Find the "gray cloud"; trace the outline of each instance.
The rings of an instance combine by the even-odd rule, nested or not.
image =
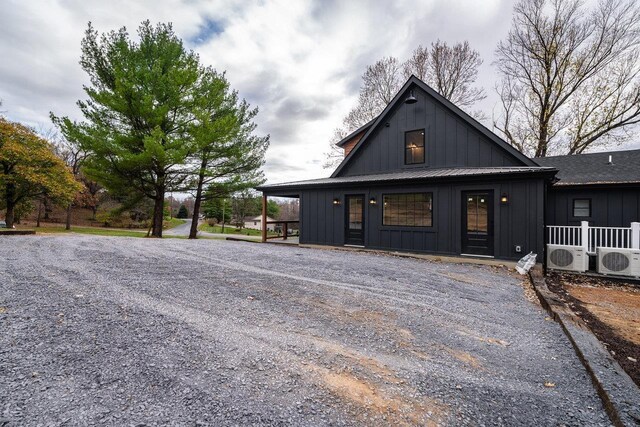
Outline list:
[[[282,117],[289,117],[306,120],[317,120],[322,119],[328,116],[330,112],[329,103],[332,101],[328,98],[312,99],[306,96],[298,96],[285,99],[281,102],[276,111],[276,115]]]
[[[468,39],[486,61],[480,71],[480,83],[490,95],[496,78],[491,62],[496,43],[508,32],[513,0],[418,2],[407,0],[388,2],[351,1],[347,2],[311,0],[298,2],[205,0],[102,1],[92,0],[28,1],[4,0],[0,17],[0,97],[7,117],[35,126],[48,126],[48,112],[80,118],[75,102],[85,97],[81,86],[88,82],[79,65],[80,42],[89,20],[102,32],[126,26],[133,36],[140,21],[171,22],[188,47],[197,51],[203,62],[221,71],[225,70],[232,85],[251,104],[259,107],[258,132],[272,135],[265,171],[270,182],[327,176],[330,172],[321,167],[333,130],[356,101],[362,74],[366,66],[383,56],[393,55],[402,60],[420,43],[427,44],[439,38],[451,42]],[[492,95],[479,106],[490,116],[496,97]]]

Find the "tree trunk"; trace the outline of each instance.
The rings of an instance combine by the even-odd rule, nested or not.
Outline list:
[[[225,230],[225,214],[226,204],[226,200],[224,197],[222,203],[223,203],[222,212],[222,234],[224,234]]]
[[[162,236],[164,215],[164,203],[166,186],[164,173],[158,172],[157,175],[157,179],[155,187],[155,192],[154,207],[152,223],[152,230],[151,237],[161,238]]]
[[[161,238],[163,229],[164,201],[164,193],[162,190],[156,197],[154,204],[153,223],[152,232],[151,236],[154,237]]]
[[[6,223],[7,228],[13,228],[14,222],[14,204],[12,203],[7,202],[6,215],[5,221]]]
[[[45,197],[44,200],[44,220],[49,220],[49,214],[51,211],[49,199]]]
[[[15,197],[15,186],[12,184],[7,184],[5,191],[6,213],[5,220],[7,228],[13,228],[14,222]]]
[[[66,221],[65,230],[71,230],[71,211],[72,205],[70,202],[66,210]]]
[[[201,205],[202,197],[202,193],[204,181],[204,169],[206,165],[204,161],[203,162],[198,179],[197,189],[192,215],[192,222],[190,230],[189,239],[197,239],[197,229],[198,225],[199,213]]]
[[[42,199],[39,200],[38,211],[37,216],[36,227],[40,227],[41,217],[43,206]]]

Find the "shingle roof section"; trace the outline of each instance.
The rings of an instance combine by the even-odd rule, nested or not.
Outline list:
[[[538,158],[533,159],[542,166],[553,167],[559,170],[557,175],[558,181],[554,186],[573,185],[614,184],[633,183],[640,183],[640,150],[628,150],[624,151],[606,152]],[[608,163],[610,155],[613,163]]]
[[[549,167],[484,167],[482,168],[450,168],[428,169],[420,169],[391,173],[350,176],[330,178],[315,179],[302,181],[279,183],[257,187],[257,191],[290,187],[309,187],[342,184],[389,182],[426,179],[463,177],[468,176],[496,175],[509,174],[525,174],[547,172],[554,172],[556,169]]]

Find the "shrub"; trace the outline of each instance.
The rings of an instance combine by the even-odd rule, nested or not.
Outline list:
[[[185,205],[181,205],[178,212],[175,218],[184,219],[188,218],[189,213]]]

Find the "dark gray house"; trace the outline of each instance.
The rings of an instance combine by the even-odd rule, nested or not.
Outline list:
[[[338,143],[345,153],[345,158],[329,178],[260,186],[264,207],[268,196],[295,197],[300,199],[300,243],[337,246],[355,246],[375,249],[507,259],[517,259],[529,251],[544,254],[545,243],[584,248],[589,255],[595,255],[598,248],[640,248],[640,150],[588,154],[530,159],[500,138],[415,77],[411,77],[392,101],[378,117],[355,131]]]
[[[451,255],[463,255],[509,259],[517,259],[530,250],[542,254],[544,242],[545,193],[553,181],[556,171],[555,167],[541,166],[508,144],[417,78],[411,77],[392,101],[376,119],[354,132],[338,144],[345,149],[345,158],[329,178],[260,186],[265,199],[269,196],[296,197],[300,198],[300,243],[338,246],[349,245],[369,248]]]
[[[546,223],[550,225],[565,226],[575,226],[586,220],[593,227],[628,227],[630,223],[640,221],[640,150],[623,151],[539,158],[534,159],[538,164],[558,169],[557,180],[548,192],[546,204]]]

